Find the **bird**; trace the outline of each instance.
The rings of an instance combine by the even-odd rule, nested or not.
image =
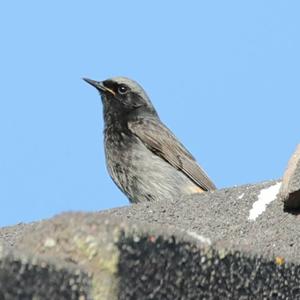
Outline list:
[[[109,175],[118,187],[127,197],[131,203],[159,201],[165,201],[192,194],[215,190],[217,188],[192,155],[160,119],[151,101],[142,86],[135,81],[125,77],[114,77],[101,81],[84,78],[82,79],[97,89],[102,99],[104,124],[104,142],[106,165]]]

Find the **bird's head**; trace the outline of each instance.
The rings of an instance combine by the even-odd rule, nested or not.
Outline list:
[[[104,115],[113,114],[119,116],[125,115],[135,111],[140,112],[147,112],[156,115],[156,112],[149,98],[146,93],[140,85],[136,82],[132,80],[125,77],[116,77],[102,81],[97,81],[89,79],[84,78],[85,81],[90,84],[94,87],[100,92],[104,108]]]

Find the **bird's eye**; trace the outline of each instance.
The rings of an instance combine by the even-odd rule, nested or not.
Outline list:
[[[126,94],[128,92],[128,88],[124,85],[120,85],[118,88],[118,93],[122,95]]]

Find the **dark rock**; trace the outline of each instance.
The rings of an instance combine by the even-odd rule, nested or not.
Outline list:
[[[280,197],[284,204],[284,208],[287,210],[295,210],[300,209],[300,145],[298,145],[297,149],[289,160],[287,168],[283,177],[282,188],[281,186]]]

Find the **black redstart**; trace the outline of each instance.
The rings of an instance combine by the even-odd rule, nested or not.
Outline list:
[[[149,98],[141,86],[136,82],[124,77],[117,77],[100,82],[84,78],[85,81],[93,86],[100,92],[103,104],[104,122],[104,136],[106,163],[109,174],[118,187],[124,192],[131,202],[140,202],[172,199],[184,195],[214,190],[215,186],[189,152],[178,140],[174,135],[161,121]]]

